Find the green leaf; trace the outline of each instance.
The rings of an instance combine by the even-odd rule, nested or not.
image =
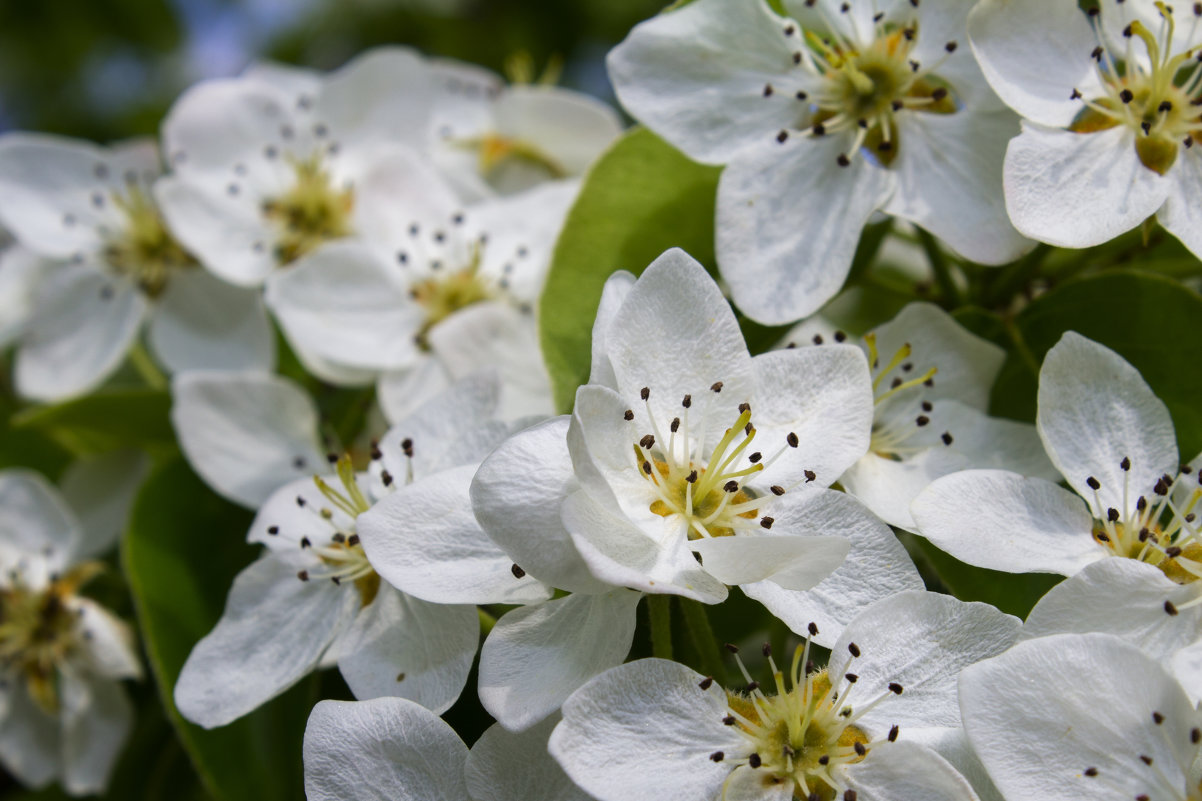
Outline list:
[[[174,449],[174,434],[169,418],[171,399],[167,392],[141,388],[137,389],[103,389],[84,397],[56,405],[31,407],[15,415],[12,422],[16,430],[33,431],[51,439],[61,447],[77,456],[94,455],[122,448],[140,448],[155,453],[165,453]]]
[[[148,479],[137,499],[121,552],[150,663],[166,711],[209,793],[219,801],[269,801],[302,798],[301,740],[307,716],[315,700],[316,676],[249,715],[223,728],[208,731],[182,720],[171,697],[177,677],[194,644],[212,629],[220,615],[233,577],[255,557],[257,548],[246,545],[245,536],[252,515],[214,495],[178,458],[164,464]]]
[[[639,274],[668,247],[681,247],[711,269],[714,262],[714,207],[719,168],[698,165],[645,129],[635,128],[624,136],[602,156],[589,173],[557,243],[540,307],[541,342],[558,409],[570,409],[577,386],[587,380],[590,360],[591,329],[605,281],[617,269]]]
[[[1117,270],[1068,282],[1034,300],[1009,326],[1014,346],[993,389],[992,413],[1016,419],[1034,420],[1038,369],[1046,353],[1066,331],[1073,330],[1116,351],[1138,369],[1156,394],[1168,406],[1175,425],[1182,459],[1192,459],[1202,448],[1202,371],[1196,368],[1202,361],[1202,296],[1163,276],[1128,270]]]

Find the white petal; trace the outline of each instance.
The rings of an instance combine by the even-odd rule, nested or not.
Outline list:
[[[734,769],[722,786],[720,796],[723,801],[790,801],[794,796],[792,783],[777,781],[767,773],[742,765]]]
[[[644,592],[677,594],[706,603],[718,603],[726,598],[727,590],[723,583],[710,574],[698,564],[683,531],[665,541],[656,541],[620,513],[612,514],[583,491],[576,491],[565,500],[562,507],[563,520],[577,548],[594,576],[610,585],[635,588]]]
[[[733,759],[745,746],[734,729],[721,723],[727,713],[726,693],[716,683],[703,690],[698,685],[703,677],[683,665],[659,659],[645,659],[608,670],[580,689],[563,706],[563,720],[552,734],[548,750],[577,784],[601,801],[648,801],[672,798],[718,799],[731,766],[708,758],[715,751],[729,752]]]
[[[413,363],[417,350],[415,339],[423,324],[424,312],[410,299],[407,289],[396,276],[397,267],[383,263],[368,247],[356,241],[348,240],[328,243],[298,260],[286,270],[273,274],[267,282],[266,301],[295,347],[342,365],[370,370],[397,369]]]
[[[874,412],[871,381],[867,361],[859,349],[848,344],[819,348],[800,348],[768,352],[752,358],[757,386],[752,401],[752,419],[760,446],[770,456],[787,443],[788,434],[795,434],[799,445],[786,449],[772,465],[748,480],[765,491],[772,484],[787,486],[808,480],[807,470],[817,475],[816,485],[829,486],[867,451]]]
[[[477,801],[589,801],[590,797],[574,784],[547,752],[548,738],[560,719],[557,714],[521,733],[509,732],[499,724],[495,724],[485,731],[473,746],[467,760],[466,779],[470,796]]]
[[[1109,551],[1091,537],[1093,520],[1084,503],[1075,495],[1042,478],[1027,478],[1002,470],[967,470],[937,479],[915,499],[910,508],[919,533],[941,549],[967,563],[995,570],[1018,573],[1033,572],[1072,575],[1089,563],[1105,557]]]
[[[57,272],[49,282],[47,294],[17,352],[15,374],[19,392],[30,399],[53,401],[88,393],[118,367],[136,337],[147,309],[147,303],[131,283],[111,279],[85,266]]]
[[[416,704],[397,697],[356,702],[322,701],[315,706],[306,725],[303,749],[307,801],[467,801],[468,795],[463,776],[468,750],[455,732],[434,714]]]
[[[917,224],[939,237],[961,256],[984,264],[1002,264],[1016,259],[1033,244],[1016,231],[1007,214],[1004,201],[1002,164],[1009,141],[1019,133],[1018,118],[1006,108],[982,113],[965,110],[949,115],[916,112],[898,115],[898,152],[892,168],[897,175],[897,191],[884,211]]]
[[[449,316],[429,331],[429,342],[432,351],[452,378],[460,378],[481,370],[495,370],[499,374],[502,390],[499,417],[508,421],[528,416],[550,416],[554,411],[549,377],[542,356],[536,319],[504,303],[489,302],[475,304]]]
[[[808,137],[793,135],[781,144],[774,140],[751,147],[728,165],[720,179],[717,198],[716,247],[720,272],[730,285],[735,304],[752,319],[765,324],[787,324],[816,311],[842,288],[862,229],[872,214],[885,205],[895,188],[895,176],[855,155],[846,168],[836,162],[850,144],[841,136]]]
[[[225,725],[274,698],[314,669],[322,655],[360,603],[355,588],[339,588],[323,580],[300,581],[296,575],[303,563],[280,554],[270,554],[251,564],[234,579],[223,615],[216,627],[196,644],[182,670],[175,688],[175,702],[184,718],[208,728]]]
[[[746,347],[734,314],[714,281],[692,257],[676,247],[659,256],[637,280],[606,332],[606,345],[620,393],[634,403],[642,386],[651,386],[650,406],[657,419],[667,421],[678,414],[683,393],[693,393],[696,404],[692,414],[704,417],[707,408],[720,402],[717,395],[708,391],[713,382],[722,380],[733,397],[748,394],[751,365]],[[711,427],[719,432],[730,423],[725,420]]]
[[[78,630],[85,641],[81,648],[81,655],[92,672],[105,679],[142,678],[142,667],[135,644],[133,629],[125,622],[92,600],[85,598],[75,598],[72,608],[79,615]]]
[[[227,498],[250,508],[260,507],[273,492],[290,481],[311,475],[325,463],[317,439],[318,412],[312,401],[300,387],[286,378],[254,373],[199,372],[177,376],[173,382],[172,422],[182,449],[192,468],[214,489]]]
[[[1051,589],[1032,609],[1022,630],[1022,639],[1029,639],[1061,633],[1082,633],[1097,632],[1115,635],[1139,647],[1154,658],[1166,658],[1179,649],[1202,640],[1202,606],[1188,607],[1175,614],[1166,614],[1166,603],[1181,607],[1198,596],[1196,590],[1189,585],[1179,585],[1168,579],[1160,569],[1133,559],[1115,558],[1095,562]]]
[[[1022,622],[984,603],[965,603],[947,595],[917,590],[886,597],[869,607],[849,623],[833,648],[828,670],[836,677],[850,671],[860,677],[846,698],[853,707],[888,693],[890,683],[900,684],[904,691],[889,698],[859,719],[862,726],[875,735],[884,735],[894,723],[904,730],[911,726],[959,726],[960,716],[955,684],[962,668],[1006,651],[1017,640]],[[848,649],[854,642],[862,655],[854,658]]]
[[[356,698],[363,700],[384,696],[396,696],[409,699],[437,713],[445,711],[457,700],[466,682],[479,641],[479,623],[476,609],[471,606],[433,604],[407,596],[382,583],[375,599],[359,613],[351,627],[337,644],[339,669]]]
[[[497,622],[481,649],[479,692],[484,707],[507,729],[518,731],[528,728],[558,709],[568,696],[592,677],[624,660],[629,651],[636,623],[635,609],[641,594],[620,588],[604,595],[584,595],[578,594],[510,611]]]
[[[1170,786],[1184,789],[1185,773],[1198,747],[1190,743],[1190,729],[1198,725],[1199,718],[1179,684],[1160,665],[1133,646],[1106,635],[1059,635],[1023,642],[1001,656],[966,668],[961,678],[960,697],[968,736],[998,787],[1007,798],[1034,798],[1063,801],[1091,798],[1117,801],[1134,797],[1161,785],[1156,773],[1166,777]],[[1099,771],[1095,780],[1083,774],[1090,766]],[[1153,766],[1140,764],[1139,755],[1150,756]],[[1165,716],[1160,726],[1153,721],[1154,711]]]
[[[345,511],[332,505],[318,486],[314,478],[321,478],[324,483],[341,491],[341,480],[331,469],[317,474],[310,473],[308,477],[292,481],[275,490],[260,507],[247,533],[247,542],[265,545],[279,554],[294,557],[312,545],[327,545],[336,531],[349,532],[354,531],[354,520]],[[370,476],[361,472],[355,479],[359,489],[366,497],[371,497]],[[314,555],[309,555],[310,562],[319,558]]]
[[[6,347],[23,333],[34,316],[38,284],[47,273],[55,269],[55,264],[38,256],[28,249],[14,242],[0,250],[0,347]]]
[[[725,584],[736,585],[764,580],[770,580],[788,590],[807,590],[819,583],[842,564],[850,548],[849,541],[838,537],[806,536],[802,537],[773,537],[752,535],[703,539],[691,543],[690,548],[701,557],[705,570]]]
[[[621,120],[612,108],[589,95],[550,85],[514,85],[502,93],[493,107],[497,133],[531,144],[548,156],[568,175],[582,175],[591,164],[622,131]]]
[[[1202,150],[1192,148],[1180,150],[1177,161],[1173,166],[1169,175],[1171,181],[1168,198],[1164,206],[1158,213],[1157,218],[1163,227],[1175,236],[1195,255],[1202,254],[1202,219],[1197,204],[1192,201],[1202,193]]]
[[[950,448],[965,455],[973,467],[997,468],[1058,482],[1061,476],[1049,459],[1035,426],[1001,418],[994,418],[951,400],[944,400],[936,408],[931,420],[944,423],[931,430],[949,431],[954,434],[954,441]]]
[[[1092,505],[1094,494],[1087,482],[1092,475],[1102,485],[1096,494],[1102,506],[1093,511],[1101,518],[1110,507],[1118,508],[1124,519],[1134,513],[1138,496],[1147,495],[1153,501],[1152,488],[1163,474],[1176,475],[1179,465],[1174,427],[1166,405],[1158,399],[1136,369],[1114,351],[1070,331],[1047,353],[1040,374],[1038,397],[1037,428],[1053,463],[1073,488]],[[1130,459],[1130,471],[1124,471],[1120,465],[1124,458]]]
[[[1181,684],[1195,704],[1202,703],[1202,640],[1178,651],[1173,655],[1170,661],[1171,668]]]
[[[983,801],[1005,801],[997,789],[970,743],[962,727],[909,727],[902,742],[919,743],[934,751],[950,763],[963,776],[968,780],[979,797]]]
[[[848,767],[846,771],[847,783],[858,795],[869,801],[892,799],[899,801],[977,801],[977,796],[968,780],[936,752],[914,742],[901,741],[879,743],[872,747],[870,755],[861,762]]]
[[[452,378],[440,361],[424,353],[418,357],[414,365],[403,370],[383,372],[377,381],[376,388],[377,401],[385,417],[391,424],[408,417],[423,404],[449,387]]]
[[[1025,123],[1021,134],[1010,142],[1005,159],[1004,178],[1007,209],[1016,228],[1025,235],[1056,246],[1078,248],[1099,245],[1141,224],[1166,202],[1172,181],[1143,166],[1136,152],[1133,134],[1125,125],[1094,133],[1077,133],[1048,129]]]
[[[477,466],[467,464],[399,488],[355,520],[365,553],[379,574],[397,588],[430,602],[445,604],[529,603],[549,598],[550,592],[531,577],[516,578],[512,560],[482,531],[471,510],[469,490]]]
[[[793,39],[783,34],[787,22],[760,0],[729,2],[722,0],[701,0],[641,23],[607,56],[608,71],[622,105],[638,120],[696,161],[714,164],[727,163],[740,149],[774,136],[782,128],[795,124],[799,113],[796,107],[793,51],[805,49],[798,32]],[[780,89],[770,97],[764,97],[766,84]]]
[[[424,147],[433,101],[433,75],[421,56],[410,48],[390,46],[369,49],[325,78],[313,108],[314,119],[326,123],[342,145],[355,144],[381,139],[417,147]]]
[[[289,94],[296,95],[307,94],[311,96],[319,90],[322,74],[316,70],[270,61],[256,61],[247,66],[241,73],[242,77],[249,78],[269,84]]]
[[[202,270],[196,269],[174,274],[160,298],[149,326],[149,341],[157,359],[172,372],[196,369],[256,369],[270,371],[274,369],[276,353],[275,338],[259,291],[231,285]]]
[[[1098,43],[1086,17],[1077,7],[1064,3],[1048,4],[1039,0],[985,0],[976,5],[968,20],[968,28],[974,53],[989,83],[1005,102],[1025,117],[1041,124],[1058,127],[1066,127],[1084,107],[1081,101],[1072,99],[1073,90],[1077,89],[1090,99],[1100,96],[1101,88],[1095,64],[1089,54]]]
[[[603,288],[592,330],[591,341],[591,354],[589,384],[601,384],[617,391],[617,380],[608,356],[608,346],[606,340],[606,333],[615,315],[628,296],[636,280],[634,275],[624,270],[619,270],[608,277]]]
[[[71,795],[86,795],[102,793],[107,786],[112,769],[125,744],[134,724],[134,709],[120,683],[107,681],[65,681],[63,685],[63,733],[62,738],[63,768],[62,785]]]
[[[530,575],[553,586],[570,591],[605,592],[605,585],[592,577],[563,524],[560,511],[563,501],[578,488],[566,442],[569,417],[561,416],[535,425],[506,440],[483,462],[471,486],[473,511],[482,528],[510,557]]]
[[[962,454],[946,448],[932,447],[900,461],[885,457],[869,452],[839,478],[839,482],[847,492],[863,503],[875,514],[890,525],[912,532],[916,525],[910,513],[911,502],[938,477],[973,467]]]
[[[26,554],[45,555],[50,570],[61,570],[75,561],[83,541],[83,531],[76,517],[57,490],[40,474],[26,468],[11,468],[0,472],[0,546]]]
[[[114,545],[117,539],[125,530],[130,510],[142,481],[148,473],[150,461],[143,452],[131,450],[119,450],[75,461],[65,471],[60,482],[63,497],[69,507],[77,513],[82,530],[81,539],[72,559],[102,555]]]
[[[890,529],[853,498],[839,491],[799,489],[783,495],[771,510],[776,521],[770,534],[787,532],[791,535],[841,537],[850,541],[850,550],[842,565],[815,587],[806,591],[786,590],[771,581],[742,585],[741,591],[763,604],[793,631],[804,634],[809,623],[815,622],[821,631],[813,641],[828,648],[853,618],[874,601],[906,590],[921,589],[922,581],[904,548]]]
[[[29,696],[22,682],[5,691],[7,702],[4,716],[0,721],[0,764],[21,783],[32,788],[40,788],[62,773],[62,739],[58,720],[46,714]]]

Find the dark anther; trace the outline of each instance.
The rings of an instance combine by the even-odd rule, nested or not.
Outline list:
[[[766,516],[761,519],[760,524],[764,529],[771,529],[774,522],[774,518]]]
[[[1124,456],[1120,463],[1121,469],[1125,471],[1130,471],[1131,463],[1128,457]]]
[[[818,636],[819,630],[817,626],[814,622],[810,622],[807,627],[808,632],[811,637]]]
[[[948,93],[947,88],[939,87],[933,91],[931,95],[932,99],[938,102],[942,100],[947,97]]]
[[[655,439],[653,435],[647,434],[642,437],[639,442],[640,446],[644,449],[650,449],[654,445]]]
[[[650,475],[652,471],[652,464],[648,461],[644,461],[642,464],[642,468],[644,472],[648,475]]]
[[[1087,484],[1092,490],[1096,490],[1100,489],[1100,484],[1096,478],[1091,476],[1086,479]]]
[[[1170,558],[1175,558],[1181,555],[1182,551],[1181,547],[1175,546],[1170,546],[1165,549],[1165,555]]]
[[[955,52],[958,46],[957,42],[953,41],[945,43],[945,48],[946,52],[951,53]]]
[[[945,446],[950,446],[953,442],[953,438],[950,432],[945,432],[941,435],[941,439]]]
[[[623,416],[624,420],[628,421],[632,421],[634,419],[634,415],[633,411],[628,409],[624,412]]]
[[[697,470],[692,470],[685,480],[691,483],[695,483],[698,479],[699,475]]]
[[[300,542],[300,548],[307,548],[311,547],[311,540],[307,537],[303,537]]]
[[[267,528],[268,534],[273,535],[278,535],[279,531],[279,527],[277,525],[273,525]]]
[[[825,754],[819,757],[818,762],[821,765],[828,765],[830,760],[829,755]]]
[[[732,715],[727,715],[722,719],[723,725],[729,726],[733,725],[737,722],[735,717]]]
[[[836,160],[838,166],[842,167],[846,167],[850,166],[850,160],[847,155],[843,154],[839,154]]]
[[[727,482],[724,486],[724,490],[729,493],[736,493],[739,489],[738,482],[732,479]]]
[[[409,438],[406,438],[402,440],[401,446],[403,452],[406,457],[412,457],[414,452],[414,447],[413,440]]]
[[[853,673],[846,673],[845,678],[848,682],[853,684],[858,681],[858,675]]]
[[[771,84],[766,84],[763,89],[763,96],[768,97],[773,96],[774,90]]]
[[[854,743],[854,748],[855,752],[858,756],[862,756],[866,755],[867,751],[866,747],[860,742],[858,741]]]
[[[1161,725],[1164,721],[1164,715],[1156,711],[1152,712],[1152,719],[1156,725]]]
[[[812,126],[812,133],[816,136],[821,136],[825,134],[825,126],[820,123],[817,123]]]
[[[921,407],[924,412],[931,412],[933,408],[933,404],[928,401],[922,401]]]
[[[511,567],[511,572],[515,578],[520,579],[525,577],[526,573],[520,566],[515,563]]]
[[[1134,96],[1132,91],[1128,89],[1123,89],[1120,93],[1120,99],[1124,104],[1128,104],[1133,101]]]
[[[799,446],[799,438],[794,432],[790,432],[786,437],[786,441],[789,446],[795,448]]]
[[[861,651],[857,644],[853,642],[848,644],[848,649],[851,655],[858,658],[861,654]]]
[[[856,791],[849,789],[844,792],[843,797],[843,801],[856,801],[857,796]],[[912,3],[916,5],[918,0],[911,0]]]
[[[751,753],[748,758],[748,765],[752,768],[760,768],[762,761],[758,753]]]
[[[1171,616],[1176,616],[1179,612],[1178,608],[1169,600],[1164,601],[1164,609],[1167,614]]]
[[[713,678],[707,676],[701,680],[698,684],[699,688],[703,690],[708,690],[712,686],[713,682]]]
[[[687,409],[691,407],[691,394],[685,394],[682,400],[682,406]]]
[[[1107,509],[1107,517],[1108,521],[1113,522],[1117,522],[1120,518],[1119,511],[1115,508],[1112,507]]]
[[[645,401],[649,399],[650,391],[649,387],[643,387],[640,391],[640,398]]]
[[[758,690],[760,686],[757,681],[752,681],[747,685],[746,690],[749,694]]]
[[[739,413],[744,413],[750,411],[750,403],[744,402],[739,404],[738,409]]]
[[[675,434],[678,430],[680,425],[680,418],[674,418],[671,422],[670,427],[670,431]]]
[[[1150,766],[1153,764],[1153,760],[1150,756],[1140,754],[1139,758],[1144,764]]]
[[[717,393],[721,392],[724,385],[722,381],[718,381],[712,384],[710,388],[713,392]]]
[[[715,763],[723,761],[724,757],[724,753],[721,751],[716,751],[709,755],[709,759]]]
[[[1083,772],[1085,776],[1090,777],[1095,777],[1098,775],[1098,771],[1096,767],[1090,767],[1086,768]]]
[[[888,740],[891,742],[896,742],[899,734],[899,726],[895,724],[891,728],[888,734]]]
[[[336,464],[339,459],[339,455],[331,452],[326,455],[327,461],[331,464]]]
[[[803,475],[804,475],[807,483],[813,482],[816,478],[816,474],[814,471],[806,469],[808,470],[803,471]]]
[[[309,581],[309,574],[307,570],[302,570],[297,573],[298,580],[299,579],[302,581]]]
[[[903,691],[903,687],[899,683],[893,682],[888,685],[888,689],[895,694],[900,695]]]
[[[749,461],[753,464],[758,463],[762,458],[762,453],[757,451],[753,453],[748,456]]]
[[[725,643],[724,646],[727,651],[733,654],[739,653],[739,647],[731,643]]]
[[[783,495],[785,493],[785,489],[778,485],[774,485],[769,489],[774,495],[779,496]]]
[[[917,426],[921,427],[927,425],[930,421],[928,417],[924,415],[919,415],[915,421]]]

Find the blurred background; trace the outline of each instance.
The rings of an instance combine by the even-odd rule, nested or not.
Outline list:
[[[613,100],[604,68],[604,55],[637,22],[657,12],[666,0],[53,0],[0,0],[0,130],[33,129],[105,141],[154,132],[171,101],[189,84],[205,78],[235,75],[253,60],[265,58],[324,69],[337,67],[365,48],[381,44],[409,44],[429,53],[476,62],[503,73],[506,60],[519,53],[529,54],[537,74],[557,59],[563,59],[562,84]]]

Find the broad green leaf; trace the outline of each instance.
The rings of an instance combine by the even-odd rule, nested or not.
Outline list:
[[[570,409],[576,386],[588,379],[591,329],[605,279],[618,269],[640,274],[663,250],[679,246],[712,269],[714,258],[714,206],[719,169],[696,164],[648,131],[637,127],[618,140],[592,168],[559,238],[540,305],[541,346],[551,377],[556,407]]]
[[[168,392],[149,389],[101,389],[84,397],[55,405],[31,407],[15,415],[11,424],[19,431],[33,431],[51,439],[76,456],[92,455],[123,448],[139,448],[156,453],[166,453],[174,448],[174,435],[169,418],[171,401]]]
[[[992,412],[1003,416],[1031,421],[1035,415],[1038,368],[1047,352],[1066,331],[1073,330],[1116,351],[1136,367],[1173,415],[1182,459],[1190,459],[1202,449],[1202,369],[1202,296],[1163,276],[1127,270],[1116,270],[1063,284],[1035,300],[1018,315],[1009,328],[1015,343],[992,394]]]
[[[177,458],[158,468],[144,485],[134,508],[122,554],[150,664],[168,715],[210,794],[218,801],[266,801],[302,798],[301,740],[307,716],[316,699],[312,679],[239,721],[209,732],[183,720],[174,706],[172,694],[176,679],[193,645],[213,628],[218,619],[234,576],[256,556],[257,549],[244,542],[251,514],[217,497]]]

